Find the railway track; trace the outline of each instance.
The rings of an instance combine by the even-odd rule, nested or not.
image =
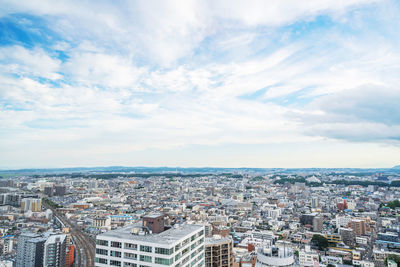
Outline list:
[[[50,206],[46,203],[43,203],[45,207],[53,211],[53,214],[64,226],[69,228],[72,239],[75,246],[76,258],[75,256],[74,267],[94,267],[95,251],[95,241],[87,235],[73,223],[62,214],[57,211],[57,210]]]

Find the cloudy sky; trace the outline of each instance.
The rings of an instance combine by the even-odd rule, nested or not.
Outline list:
[[[400,2],[395,0],[349,0],[171,1],[34,1],[0,0],[0,168],[95,166],[121,165],[128,166],[184,166],[259,167],[392,167],[400,162]]]

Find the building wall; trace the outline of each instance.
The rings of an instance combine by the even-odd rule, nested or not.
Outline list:
[[[52,235],[46,240],[44,250],[44,266],[49,267],[63,267],[65,266],[66,244],[66,235],[64,234],[58,234],[56,235]]]
[[[135,266],[164,267],[167,265],[176,265],[180,264],[181,267],[205,267],[204,252],[204,227],[199,227],[197,230],[190,233],[176,241],[170,244],[156,243],[148,241],[136,240],[133,238],[118,238],[99,235],[96,241],[96,252],[95,267],[112,266]],[[165,253],[160,253],[159,248],[169,251]],[[147,247],[151,249],[146,251]],[[162,260],[165,264],[161,263]]]
[[[71,246],[69,246],[66,254],[65,261],[65,267],[73,267],[74,262],[74,258],[75,248],[72,244]]]
[[[40,235],[30,234],[21,234],[18,239],[16,267],[43,267],[43,251],[45,239],[40,237]]]
[[[232,250],[233,248],[233,244],[232,239],[224,238],[222,242],[218,242],[218,239],[214,242],[208,242],[205,246],[205,261],[206,267],[232,267],[234,262]],[[212,239],[207,239],[210,240],[214,240]]]

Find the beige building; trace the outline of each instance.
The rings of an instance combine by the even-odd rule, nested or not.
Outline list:
[[[21,211],[24,212],[30,211],[35,212],[40,212],[42,209],[42,203],[41,199],[31,198],[25,198],[21,200]]]
[[[366,233],[366,224],[365,220],[355,219],[351,220],[348,225],[349,227],[349,228],[353,229],[355,235],[358,236],[365,235]]]
[[[98,217],[93,219],[93,227],[101,228],[104,227],[109,227],[111,225],[111,221],[110,217],[106,216],[108,217]]]
[[[218,235],[214,235],[213,237],[205,239],[205,267],[232,267],[234,260],[232,251],[233,249],[233,242],[231,237],[222,237]]]

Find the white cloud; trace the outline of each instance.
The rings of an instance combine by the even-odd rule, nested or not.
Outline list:
[[[3,0],[3,15],[25,12],[41,16],[50,21],[50,26],[69,40],[73,42],[78,39],[95,41],[101,39],[98,44],[119,50],[132,52],[136,55],[150,59],[153,63],[168,66],[185,56],[193,56],[193,50],[208,36],[239,26],[282,26],[301,20],[312,20],[316,15],[324,14],[341,17],[346,10],[355,8],[375,2],[371,0],[349,0],[345,1],[329,0],[295,1],[297,0],[251,1],[178,1],[150,1],[120,2],[119,6],[106,1],[56,1],[11,1]]]
[[[20,46],[11,46],[7,47],[0,47],[0,66],[1,71],[4,72],[11,73],[19,75],[32,75],[54,80],[56,79],[60,79],[61,75],[57,73],[60,65],[60,61],[50,56],[41,48],[37,48],[30,50]]]
[[[118,88],[125,88],[127,87],[134,88],[139,75],[143,71],[139,68],[134,67],[132,58],[125,58],[119,55],[113,55],[101,53],[85,52],[72,52],[69,59],[63,66],[63,72],[70,77],[67,77],[78,84],[93,85],[97,85],[105,87]]]
[[[223,147],[233,145],[247,146],[249,154],[256,146],[296,144],[303,149],[309,144],[320,153],[312,144],[328,143],[333,146],[339,140],[392,144],[399,135],[399,123],[394,115],[399,113],[397,108],[400,52],[395,41],[377,31],[368,36],[342,33],[339,26],[293,38],[291,31],[279,28],[301,20],[312,20],[320,14],[328,14],[338,20],[370,1],[269,1],[234,2],[160,1],[125,2],[119,8],[106,2],[80,2],[80,8],[76,8],[77,2],[9,2],[3,13],[26,12],[41,16],[63,39],[50,46],[49,50],[37,46],[31,49],[16,46],[0,47],[0,84],[0,130],[0,150],[5,151],[22,151],[25,147],[30,161],[37,162],[32,151],[41,148],[51,156],[41,158],[49,160],[57,153],[65,154],[69,162],[76,162],[74,155],[93,157],[92,163],[109,154],[126,156],[153,150],[180,151],[192,146],[209,147]],[[251,159],[266,163],[257,157],[264,157],[275,163],[273,153],[282,153],[276,147],[272,152],[260,151]],[[391,155],[397,155],[392,148],[380,148],[375,144],[368,144],[375,151],[390,151]],[[62,50],[66,57],[59,61],[53,50]],[[304,160],[298,151],[291,162]],[[300,103],[303,99],[314,100],[310,105]],[[374,88],[358,87],[368,83],[374,84]],[[276,32],[264,36],[266,28]],[[19,160],[15,153],[7,161]],[[357,28],[362,26],[364,18],[360,18]],[[317,156],[308,156],[307,159],[320,160]],[[339,147],[346,147],[346,143],[341,141]],[[209,45],[208,51],[200,51]]]
[[[360,142],[383,142],[400,145],[400,120],[397,114],[400,114],[400,108],[398,104],[400,101],[400,90],[397,88],[390,88],[377,85],[365,85],[356,88],[345,90],[332,94],[318,98],[311,103],[305,111],[298,115],[304,123],[305,131],[310,135]]]
[[[238,20],[250,26],[264,25],[273,26],[279,26],[292,23],[299,20],[309,20],[320,14],[325,14],[336,15],[343,14],[347,8],[353,8],[357,6],[374,2],[370,0],[352,0],[348,1],[326,0],[314,0],[304,1],[288,0],[284,1],[280,0],[276,0],[266,1],[260,0],[242,1],[238,0],[236,1],[212,1],[215,6],[214,12],[216,15],[226,19]]]

